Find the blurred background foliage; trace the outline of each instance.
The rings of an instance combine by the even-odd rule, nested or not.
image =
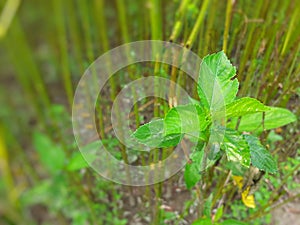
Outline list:
[[[42,1],[0,0],[0,7],[0,139],[0,224],[185,224],[189,224],[198,216],[193,208],[197,199],[194,191],[188,192],[183,185],[181,173],[161,185],[144,188],[131,188],[111,183],[94,174],[80,159],[72,133],[71,118],[71,106],[76,85],[87,67],[99,56],[110,49],[128,42],[149,39],[171,41],[191,49],[201,57],[223,49],[237,68],[237,76],[241,85],[239,95],[256,97],[265,104],[288,108],[299,117],[300,75],[300,0],[279,1],[239,0],[116,0],[60,0]],[[293,161],[289,158],[299,159],[299,126],[295,123],[274,131],[264,141],[269,142],[270,150],[278,157],[280,173],[266,180],[274,179],[272,186],[265,184],[258,194],[259,208],[247,211],[238,203],[224,209],[225,217],[253,221],[258,224],[269,223],[272,219],[257,220],[264,212],[269,215],[272,204],[283,202],[292,196],[289,190],[300,188],[292,184],[299,182],[299,160]],[[99,131],[106,144],[112,149],[120,148],[112,133],[105,128],[109,125],[107,113],[111,102],[125,82],[116,76],[110,83],[102,101],[108,106],[98,109]],[[143,114],[152,116],[156,104],[150,110],[143,112],[134,111],[139,123],[143,123]],[[262,210],[260,209],[267,201],[262,197],[271,190],[276,191],[265,199],[271,198],[272,202]],[[169,76],[172,80],[182,79],[182,74],[178,70],[172,78],[169,72],[157,76]],[[118,149],[116,157],[122,158]],[[144,76],[153,71],[140,73]]]

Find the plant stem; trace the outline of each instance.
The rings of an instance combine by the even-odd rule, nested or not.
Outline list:
[[[292,16],[289,26],[288,31],[285,38],[283,46],[281,52],[281,56],[284,55],[288,47],[292,35],[297,25],[295,24],[298,23],[299,23],[299,18],[297,18],[298,15],[299,17],[300,9],[299,7],[296,7]]]
[[[205,13],[208,7],[210,0],[204,0],[202,4],[202,6],[199,14],[195,24],[191,33],[185,45],[188,49],[192,48],[193,44],[198,33],[201,25],[204,19]]]
[[[74,59],[76,66],[75,64],[77,70],[74,74],[79,77],[84,72],[83,59],[84,61],[83,52],[84,52],[82,44],[83,40],[79,30],[79,25],[77,22],[77,13],[75,5],[76,2],[75,2],[71,0],[67,0],[66,3],[66,7],[68,15],[68,20],[67,27],[69,28],[70,34],[70,38],[72,42],[72,45],[74,49]],[[70,56],[70,60],[72,59]]]
[[[15,209],[17,209],[19,204],[18,201],[16,190],[13,178],[13,175],[9,165],[9,159],[5,141],[4,136],[4,130],[2,125],[0,122],[0,169],[2,176],[3,174],[4,187],[8,188],[7,189],[6,191],[8,192],[8,199]]]
[[[173,29],[171,33],[171,36],[169,37],[169,41],[173,42],[176,41],[177,37],[179,36],[181,31],[183,27],[183,22],[186,11],[190,0],[182,0],[179,8],[177,12],[176,13],[176,17],[177,19],[174,25]]]
[[[161,20],[162,22],[161,13],[161,1],[159,0],[150,0],[151,8],[150,7],[151,30],[151,36],[152,40],[162,40],[162,25]]]
[[[227,46],[229,30],[231,18],[231,14],[234,2],[236,1],[234,0],[227,0],[226,14],[225,27],[223,38],[223,49],[226,54],[227,52]]]
[[[60,51],[61,55],[60,57],[61,65],[61,69],[63,80],[64,85],[68,100],[69,106],[72,107],[73,101],[73,91],[70,68],[69,63],[67,45],[67,38],[65,26],[64,16],[64,10],[63,6],[62,1],[58,0],[54,0],[54,10],[55,14],[57,31],[59,40]]]
[[[21,1],[19,0],[7,0],[2,10],[2,12],[0,16],[0,38],[1,40],[5,36],[10,25],[19,7]]]

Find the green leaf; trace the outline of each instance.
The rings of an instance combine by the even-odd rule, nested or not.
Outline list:
[[[165,135],[164,123],[164,119],[159,119],[150,122],[139,127],[132,135],[132,136],[136,138],[137,141],[147,146],[154,148],[169,147],[176,146],[180,141],[182,137],[182,134],[175,134]]]
[[[194,151],[190,156],[191,162],[186,164],[184,174],[184,178],[187,188],[190,189],[195,186],[197,182],[201,179],[200,169],[204,151],[202,150],[199,151],[199,150]]]
[[[200,131],[204,131],[211,121],[207,118],[205,110],[199,105],[188,104],[190,105],[184,105],[172,108],[166,115],[164,119],[155,120],[140,127],[132,134],[139,142],[144,144],[150,147],[169,147],[177,145],[180,141],[184,133],[185,134],[199,138],[199,136],[204,140],[206,133]]]
[[[62,148],[54,143],[52,141],[49,137],[41,133],[37,132],[35,132],[33,136],[33,141],[35,149],[37,152],[42,163],[48,170],[51,174],[55,174],[59,172],[64,166],[65,158],[66,160],[65,154]]]
[[[184,173],[184,178],[187,188],[190,189],[195,186],[197,182],[201,179],[201,175],[202,169],[206,169],[215,164],[215,163],[221,156],[222,155],[218,155],[218,157],[214,157],[213,159],[209,159],[208,156],[205,161],[205,165],[203,165],[204,159],[204,150],[207,146],[202,142],[199,142],[197,147],[196,148],[190,155],[191,162],[186,164],[185,170]],[[211,146],[212,148],[215,146]],[[209,150],[212,151],[212,149]]]
[[[196,105],[191,104],[187,105],[184,105],[172,108],[166,115],[164,120],[165,126],[165,131],[166,135],[173,134],[180,134],[178,133],[185,134],[189,134],[193,135],[194,134],[198,136],[200,135],[200,131],[204,131],[206,129],[210,122],[206,115],[206,113],[204,109],[199,105]]]
[[[222,204],[222,206],[218,208],[214,218],[214,222],[218,222],[221,218],[223,215],[223,210],[224,206]]]
[[[203,214],[208,218],[212,217],[211,216],[211,211],[212,205],[213,195],[212,192],[206,200],[204,205]]]
[[[96,158],[95,152],[94,151],[95,149],[99,149],[100,144],[101,146],[101,140],[90,143],[81,149],[82,152],[76,152],[68,164],[67,168],[69,171],[73,171],[89,167],[89,166]],[[83,156],[84,153],[84,158]]]
[[[89,166],[85,159],[83,157],[81,153],[80,152],[76,152],[72,158],[71,159],[67,167],[67,170],[71,171],[75,171],[80,169],[87,168]]]
[[[250,135],[243,135],[249,146],[250,150],[251,158],[251,164],[261,170],[272,173],[276,173],[277,171],[277,164],[275,160],[270,153],[260,142],[258,138]]]
[[[225,151],[227,156],[227,159],[231,161],[238,162],[242,165],[248,167],[250,166],[250,151],[247,143],[243,137],[239,132],[227,128],[225,132],[225,134],[223,142],[221,146]]]
[[[34,186],[31,188],[24,191],[20,197],[21,204],[24,205],[28,206],[38,204],[44,204],[50,206],[52,210],[56,210],[61,209],[61,207],[64,203],[66,199],[70,197],[68,189],[68,184],[66,180],[65,174],[61,173],[62,174],[57,174],[49,179],[45,179],[39,182]]]
[[[246,115],[241,118],[238,129],[240,131],[252,131],[261,132],[265,129],[266,130],[272,129],[286,125],[293,122],[297,120],[296,116],[291,112],[289,110],[282,108],[274,107],[270,107],[269,106],[270,110],[265,112],[264,123],[264,127],[263,124],[263,113],[258,113]],[[237,118],[234,118],[228,125],[228,127],[233,128],[234,128],[237,122]]]
[[[212,225],[213,224],[210,218],[206,218],[204,219],[199,219],[193,222],[192,225]]]
[[[236,70],[234,66],[230,62],[223,51],[217,53],[206,56],[202,61],[200,67],[198,83],[198,94],[200,98],[200,103],[208,109],[217,109],[232,102],[235,98],[238,91],[239,84],[237,79],[231,79],[236,75]]]
[[[21,203],[28,206],[28,205],[32,205],[40,203],[48,203],[52,200],[53,196],[51,196],[51,189],[53,185],[50,179],[46,179],[39,182],[33,187],[23,192],[20,198]]]
[[[269,132],[271,133],[269,133],[267,138],[268,142],[273,143],[278,141],[282,141],[283,139],[284,138],[280,135],[278,133],[277,135],[273,129],[272,131]]]
[[[271,107],[266,106],[257,100],[253,98],[252,98],[247,97],[236,100],[228,105],[226,105],[226,118],[243,116],[247,114],[251,114],[259,112],[265,112],[271,109],[269,108]]]
[[[248,224],[237,220],[229,219],[224,221],[220,224],[225,225],[248,225]]]
[[[225,165],[223,166],[226,168],[232,171],[232,175],[239,176],[243,176],[248,170],[248,168],[246,167],[241,165],[241,164],[231,161],[227,161]]]
[[[196,105],[200,105],[200,101],[189,96],[188,95],[189,102],[192,104]]]

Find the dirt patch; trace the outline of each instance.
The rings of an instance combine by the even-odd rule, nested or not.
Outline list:
[[[300,225],[300,201],[296,201],[298,202],[292,202],[285,205],[273,211],[272,216],[272,220],[271,225]]]

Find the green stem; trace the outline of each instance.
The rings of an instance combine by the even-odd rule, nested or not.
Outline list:
[[[71,42],[72,40],[72,45],[74,49],[74,55],[75,61],[74,59],[76,65],[74,65],[77,69],[75,75],[79,77],[84,72],[83,59],[84,61],[83,52],[84,52],[82,44],[83,42],[82,37],[80,34],[79,29],[79,25],[77,22],[77,14],[75,4],[75,3],[77,3],[72,0],[67,0],[66,3],[66,7],[68,15],[68,21],[67,26],[69,27]]]
[[[63,80],[64,85],[68,100],[69,106],[72,107],[73,101],[73,88],[72,84],[70,68],[69,61],[67,46],[67,38],[65,24],[64,17],[64,13],[63,2],[59,0],[55,0],[54,3],[54,10],[55,14],[57,31],[58,35],[60,49],[60,53],[61,69]]]
[[[179,36],[181,31],[183,27],[184,18],[186,13],[187,8],[190,0],[182,0],[179,8],[176,14],[177,21],[175,23],[169,39],[171,42],[176,41],[177,37]]]
[[[197,18],[196,22],[190,35],[185,45],[186,47],[190,49],[193,45],[196,37],[200,29],[200,27],[204,19],[205,14],[209,4],[210,0],[204,0],[202,4],[202,6],[199,14]]]
[[[223,38],[223,50],[226,54],[227,52],[227,47],[229,30],[231,18],[231,15],[234,2],[233,0],[227,0],[226,14],[225,27]]]
[[[291,37],[293,33],[294,31],[295,33],[295,29],[297,26],[296,22],[297,23],[299,23],[299,18],[296,17],[298,17],[300,12],[300,8],[298,7],[296,7],[292,16],[289,26],[284,42],[281,52],[281,55],[284,55],[288,47]]]
[[[161,4],[160,0],[150,0],[151,7],[150,10],[151,28],[151,36],[152,40],[162,40],[162,27],[161,8]]]

